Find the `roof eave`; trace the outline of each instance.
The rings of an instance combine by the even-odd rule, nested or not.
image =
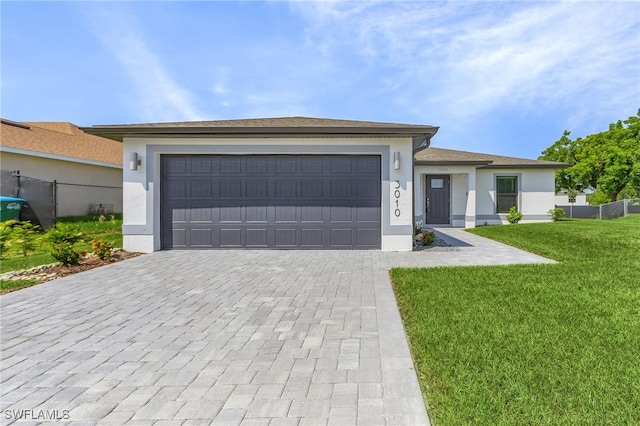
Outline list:
[[[15,154],[49,159],[83,164],[104,167],[122,169],[123,165],[120,163],[115,163],[103,161],[89,159],[78,157],[73,157],[65,155],[33,150],[4,146],[0,146],[0,151]]]
[[[426,166],[433,165],[455,165],[478,166],[486,166],[491,164],[491,161],[471,161],[457,160],[453,161],[439,160],[415,160],[415,165],[422,165]]]
[[[523,169],[521,168],[536,169],[561,169],[565,168],[570,167],[570,164],[560,163],[550,164],[546,163],[544,164],[496,164],[490,164],[480,168],[487,169],[509,169],[518,168]]]
[[[155,137],[159,136],[180,137],[199,137],[252,136],[256,137],[265,136],[371,136],[406,137],[411,137],[415,140],[419,139],[421,143],[427,142],[422,149],[427,147],[432,137],[438,132],[438,127],[424,126],[409,126],[405,128],[363,127],[212,127],[161,127],[157,128],[143,127],[136,128],[115,126],[93,126],[80,128],[86,133],[122,142],[125,137]]]

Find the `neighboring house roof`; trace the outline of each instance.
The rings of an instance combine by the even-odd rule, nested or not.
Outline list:
[[[536,160],[479,153],[430,147],[415,154],[415,165],[475,165],[481,168],[562,168],[569,167],[569,164],[542,160]]]
[[[121,168],[122,164],[122,145],[114,141],[85,133],[80,128],[69,122],[31,122],[21,123],[1,118],[0,150],[8,152],[82,163]]]
[[[428,146],[430,139],[438,132],[438,127],[422,125],[331,119],[302,117],[285,117],[281,118],[265,118],[230,120],[132,124],[98,125],[82,129],[89,133],[111,138],[120,141],[126,136],[147,135],[169,135],[178,136],[182,135],[197,136],[213,135],[217,136],[282,135],[363,135],[412,136],[415,143],[420,142],[423,146],[415,146],[416,150]]]

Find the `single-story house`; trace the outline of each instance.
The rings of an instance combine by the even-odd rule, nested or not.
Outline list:
[[[555,170],[568,165],[550,161],[535,160],[430,147],[416,153],[414,175],[416,220],[428,225],[448,225],[456,227],[474,227],[478,225],[508,223],[506,219],[511,207],[515,206],[523,215],[521,223],[550,220],[549,210],[555,208]]]
[[[4,191],[6,181],[19,172],[19,176],[55,183],[56,217],[90,214],[97,205],[107,206],[115,212],[122,212],[122,144],[112,140],[88,134],[70,122],[18,122],[2,119],[0,138],[1,165]],[[28,194],[6,194],[1,195],[12,195],[28,198]],[[8,190],[16,191],[12,185]]]
[[[125,249],[146,252],[168,249],[231,248],[376,249],[387,251],[412,250],[415,219],[431,224],[473,227],[485,221],[502,222],[504,205],[513,203],[525,214],[525,221],[548,220],[547,210],[554,208],[553,171],[557,163],[535,161],[427,148],[438,129],[434,126],[296,117],[280,118],[113,125],[97,125],[83,131],[123,142],[125,165],[123,170],[124,214],[123,236]],[[424,213],[446,205],[448,210],[435,216]],[[448,161],[439,155],[447,152],[452,156]]]

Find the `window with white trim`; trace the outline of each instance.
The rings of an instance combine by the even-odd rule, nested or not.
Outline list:
[[[509,213],[510,208],[515,206],[518,209],[518,180],[517,176],[496,176],[496,213]]]

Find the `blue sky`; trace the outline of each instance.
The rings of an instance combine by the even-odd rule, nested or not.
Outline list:
[[[82,125],[290,116],[305,116],[437,125],[440,129],[431,146],[533,158],[558,139],[566,128],[575,137],[606,130],[609,123],[635,115],[640,105],[640,2],[572,1],[457,1],[441,2],[361,1],[335,2],[220,2],[204,1],[182,2],[1,2],[1,116],[16,121],[68,121]]]

